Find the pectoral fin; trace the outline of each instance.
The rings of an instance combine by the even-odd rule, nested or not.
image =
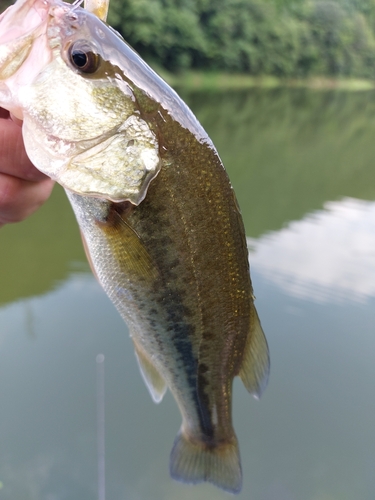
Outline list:
[[[259,318],[256,310],[254,304],[252,304],[251,313],[251,325],[245,348],[244,355],[239,375],[249,393],[250,393],[259,399],[267,385],[270,366],[269,354],[267,342],[261,326]]]
[[[80,230],[81,237],[83,245],[84,250],[89,264],[92,272],[97,280],[99,281],[98,278],[92,259],[90,254],[85,236],[82,230]]]
[[[142,240],[136,232],[121,215],[114,204],[106,222],[98,222],[98,224],[105,233],[114,255],[125,275],[133,279],[139,279],[152,280],[156,279],[159,273],[147,249],[144,245]]]
[[[156,403],[160,403],[167,389],[167,386],[165,381],[149,358],[142,349],[138,346],[134,340],[133,341],[136,355],[142,376],[153,400]]]

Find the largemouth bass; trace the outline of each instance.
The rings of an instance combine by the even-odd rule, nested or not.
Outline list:
[[[154,401],[159,402],[169,387],[182,414],[182,425],[171,452],[170,471],[173,478],[190,483],[208,481],[234,494],[241,490],[242,478],[239,450],[231,415],[233,378],[239,375],[250,393],[259,398],[267,382],[269,369],[268,347],[254,305],[244,227],[233,190],[218,154],[209,138],[192,113],[172,89],[150,69],[119,35],[91,11],[56,0],[18,0],[0,18],[0,105],[22,120],[24,141],[28,155],[37,168],[57,181],[65,188],[80,227],[87,255],[95,275],[128,325],[142,375]]]

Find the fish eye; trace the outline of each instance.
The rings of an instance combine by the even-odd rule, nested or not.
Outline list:
[[[100,62],[100,57],[87,42],[83,41],[78,41],[73,43],[69,49],[69,59],[71,64],[82,73],[88,73],[86,74],[94,73],[98,69]]]

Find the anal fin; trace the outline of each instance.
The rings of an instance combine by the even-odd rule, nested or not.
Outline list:
[[[251,322],[250,331],[247,340],[241,367],[239,375],[247,390],[256,397],[260,398],[267,384],[269,375],[270,363],[268,345],[254,304],[252,302],[251,309]]]
[[[167,385],[164,379],[146,354],[143,349],[139,347],[133,338],[135,350],[136,357],[138,362],[142,377],[149,391],[152,398],[155,403],[160,403],[167,389]]]

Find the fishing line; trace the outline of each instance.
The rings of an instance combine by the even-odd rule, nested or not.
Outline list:
[[[82,5],[82,2],[83,4],[84,0],[75,0],[72,4],[72,6],[70,10],[70,12],[72,12]]]
[[[96,368],[97,390],[97,441],[98,463],[98,500],[105,500],[105,396],[104,373],[104,360],[105,358],[103,354],[98,354],[96,358]]]

